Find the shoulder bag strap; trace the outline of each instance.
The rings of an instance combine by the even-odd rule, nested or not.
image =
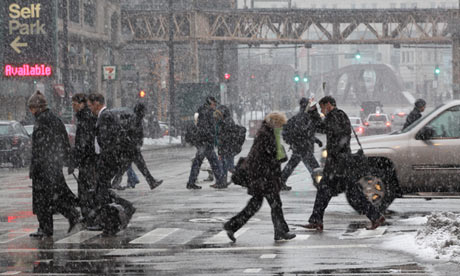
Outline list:
[[[353,127],[352,126],[352,130],[359,146],[360,146],[361,151],[363,151],[362,145],[361,144],[355,131]]]

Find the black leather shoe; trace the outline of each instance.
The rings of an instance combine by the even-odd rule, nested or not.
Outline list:
[[[234,231],[230,229],[229,230],[226,226],[226,224],[224,224],[223,228],[226,232],[227,235],[230,240],[234,243],[236,242],[236,239],[234,235]]]
[[[315,230],[319,232],[322,232],[323,230],[323,224],[321,223],[309,223],[305,225],[299,225],[302,227],[308,230]]]
[[[195,184],[189,185],[189,183],[186,187],[188,188],[186,189],[196,189],[194,190],[198,189],[201,189],[202,187]]]
[[[374,230],[380,226],[384,224],[385,220],[385,218],[386,217],[382,216],[380,217],[375,221],[373,221],[370,225],[365,228],[368,230]]]
[[[91,231],[102,231],[103,229],[103,227],[99,225],[95,225],[93,226],[88,226],[87,225],[86,230]]]
[[[52,234],[48,234],[44,233],[41,229],[38,229],[36,232],[32,233],[29,234],[29,237],[34,238],[39,238],[52,237]]]
[[[156,188],[162,184],[163,182],[163,180],[154,180],[154,181],[149,183],[150,189],[152,190]]]
[[[290,240],[296,237],[297,236],[293,233],[286,232],[286,233],[279,234],[275,234],[275,238],[274,236],[275,241],[288,240]]]

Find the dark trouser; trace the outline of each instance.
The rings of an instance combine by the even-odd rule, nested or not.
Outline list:
[[[294,170],[298,164],[302,161],[310,173],[311,175],[314,169],[319,167],[319,165],[312,151],[309,151],[303,154],[300,154],[296,152],[293,152],[290,159],[284,168],[283,168],[281,177],[282,183],[286,183],[287,180]]]
[[[56,199],[52,199],[50,195],[48,189],[37,193],[44,193],[41,197],[41,204],[44,208],[40,208],[40,211],[36,213],[37,219],[39,223],[39,228],[47,235],[53,235],[53,213],[60,213],[70,221],[76,221],[79,217],[79,213],[71,201],[66,199],[65,196],[61,196]]]
[[[81,210],[82,215],[86,224],[90,226],[94,224],[93,220],[94,216],[91,216],[91,211],[94,207],[94,203],[95,187],[94,177],[96,173],[95,166],[96,168],[96,162],[94,156],[93,158],[89,157],[82,162],[79,167],[78,180],[78,193],[79,203]]]
[[[207,158],[210,164],[214,174],[216,178],[217,183],[220,185],[225,185],[225,183],[222,183],[222,176],[221,167],[219,166],[219,162],[213,146],[208,144],[209,145],[203,145],[197,148],[197,152],[193,160],[190,174],[189,179],[187,185],[194,185],[197,179],[201,165],[205,157]]]
[[[120,169],[114,161],[108,156],[100,155],[98,158],[97,169],[96,202],[99,208],[105,204],[116,203],[120,205],[128,212],[134,209],[133,204],[127,200],[120,197],[114,192],[109,190],[111,186],[111,181]],[[126,171],[130,164],[130,162],[124,162],[121,166],[121,170]]]
[[[146,179],[148,184],[151,186],[155,181],[155,179],[151,174],[148,168],[141,152],[140,149],[136,149],[131,155],[131,159],[133,160],[129,161],[127,161],[128,166],[122,166],[122,167],[117,173],[113,182],[113,186],[117,186],[120,185],[122,178],[123,175],[131,166],[131,161],[137,166],[137,167]]]
[[[330,187],[336,186],[331,184],[335,183],[339,184],[345,181],[347,182],[346,187],[349,191],[353,198],[351,200],[358,203],[362,206],[363,213],[372,221],[377,220],[381,215],[380,213],[372,203],[370,203],[364,195],[362,190],[355,181],[350,181],[346,178],[340,177],[335,177],[332,179],[327,179],[327,177],[323,177],[318,187],[312,214],[309,219],[309,223],[323,223],[323,219],[325,211],[332,197],[336,195],[336,190]]]
[[[235,167],[234,162],[234,156],[230,155],[224,155],[220,157],[223,158],[219,161],[221,161],[222,167],[221,165],[223,175],[222,178],[225,184],[227,180],[228,171],[233,171]]]
[[[289,228],[284,218],[281,199],[278,193],[276,194],[262,195],[254,196],[249,200],[246,206],[242,211],[232,218],[225,224],[224,228],[235,232],[239,229],[261,208],[263,202],[264,196],[270,205],[271,209],[271,215],[274,228],[275,235],[278,235],[289,232]]]

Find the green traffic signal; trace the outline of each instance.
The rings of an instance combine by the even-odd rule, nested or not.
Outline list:
[[[440,66],[436,66],[434,72],[436,75],[439,75],[441,71],[439,67]]]
[[[300,78],[297,74],[294,78],[295,83],[296,82],[299,82],[300,80]]]
[[[357,53],[355,55],[355,59],[360,60],[361,59],[361,55],[359,51],[357,51]]]

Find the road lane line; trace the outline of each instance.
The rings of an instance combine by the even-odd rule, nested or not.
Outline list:
[[[264,254],[259,257],[261,259],[272,259],[276,258],[277,254]]]
[[[83,243],[88,240],[98,235],[102,234],[102,231],[88,231],[84,230],[66,238],[60,240],[55,243],[64,244],[62,243],[71,244],[78,244]]]
[[[223,230],[219,232],[219,233],[204,241],[204,244],[220,244],[227,243],[231,242],[227,235],[226,231],[224,230]],[[234,236],[237,238],[243,234],[248,230],[251,228],[247,227],[244,227],[237,231]]]
[[[29,236],[27,235],[35,230],[30,229],[26,229],[28,230],[18,231],[14,231],[10,232],[0,235],[0,244],[2,244],[7,243],[19,238],[27,236]]]
[[[251,269],[246,269],[242,272],[245,273],[258,273],[263,269],[259,268],[249,268]]]
[[[179,228],[158,228],[151,231],[140,237],[129,242],[131,244],[151,244],[155,243],[169,235],[179,230]]]
[[[184,245],[186,244],[195,238],[202,235],[205,232],[203,231],[184,229],[178,229],[180,230],[174,232],[173,234],[168,236],[157,242],[157,244],[162,245]]]
[[[21,273],[21,271],[6,271],[8,272],[0,273],[0,275],[16,275]]]

